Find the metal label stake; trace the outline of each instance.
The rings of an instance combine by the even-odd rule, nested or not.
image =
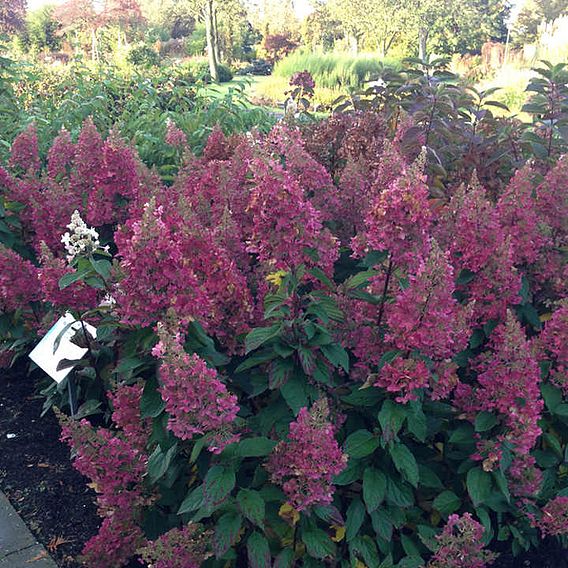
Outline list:
[[[68,392],[70,411],[73,419],[77,413],[77,396],[75,380],[75,374],[72,370],[67,377]]]

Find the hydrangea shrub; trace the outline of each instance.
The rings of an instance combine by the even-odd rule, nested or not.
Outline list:
[[[74,464],[94,488],[102,521],[100,531],[83,549],[87,566],[122,566],[137,557],[158,567],[293,566],[480,568],[490,565],[500,551],[522,552],[548,538],[568,540],[568,483],[565,460],[568,443],[566,266],[568,159],[532,162],[503,175],[501,189],[488,191],[475,175],[455,172],[442,197],[430,172],[430,153],[403,141],[414,126],[409,116],[393,127],[373,112],[331,117],[306,134],[287,123],[268,133],[227,136],[215,129],[201,156],[193,155],[182,132],[171,124],[167,142],[179,149],[179,173],[171,185],[163,185],[115,132],[104,140],[88,120],[75,143],[65,131],[55,140],[44,166],[31,127],[14,144],[10,160],[0,172],[1,209],[0,285],[2,365],[20,356],[65,310],[97,326],[97,338],[78,337],[89,351],[74,373],[81,405],[76,417],[69,417],[63,387],[46,389],[46,408],[57,405],[64,440],[72,447]]]

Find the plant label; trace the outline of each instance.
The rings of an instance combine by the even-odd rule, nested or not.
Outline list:
[[[85,340],[81,337],[83,327],[92,338],[96,338],[96,328],[87,323],[82,323],[74,318],[69,312],[58,320],[32,351],[29,356],[34,362],[57,382],[61,382],[77,364],[80,359],[87,353],[88,349],[73,342],[79,339],[76,343],[85,344]]]

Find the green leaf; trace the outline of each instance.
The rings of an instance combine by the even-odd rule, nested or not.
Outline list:
[[[554,408],[553,414],[554,414],[561,417],[568,417],[568,404],[564,403],[560,404]]]
[[[260,494],[256,491],[248,489],[241,489],[237,495],[237,501],[244,516],[249,520],[255,524],[262,527],[265,514],[265,503]]]
[[[161,479],[166,473],[171,463],[177,452],[177,442],[164,453],[159,445],[155,447],[155,451],[149,456],[147,468],[149,480],[153,483],[155,483]]]
[[[476,416],[475,423],[475,432],[484,432],[490,430],[499,423],[498,417],[491,413],[486,411],[482,411]]]
[[[234,469],[215,464],[208,472],[204,481],[204,505],[215,507],[227,497],[234,487],[236,482]]]
[[[393,528],[393,524],[386,510],[382,508],[379,508],[372,513],[371,516],[372,525],[377,537],[385,541],[386,542],[390,542],[392,538]]]
[[[411,403],[410,408],[411,412],[407,413],[407,424],[409,432],[413,434],[418,441],[423,442],[426,440],[428,431],[426,415],[424,413],[419,402],[415,404]]]
[[[345,451],[350,457],[359,459],[371,454],[376,450],[379,445],[379,439],[367,430],[362,429],[356,431],[349,435],[345,442],[344,447]]]
[[[264,536],[258,532],[254,531],[248,538],[246,548],[247,546],[248,566],[251,568],[268,568],[271,564],[271,557],[268,542]]]
[[[76,420],[78,420],[90,415],[97,414],[101,413],[100,407],[103,403],[101,401],[94,399],[89,399],[81,405],[76,413],[73,418]]]
[[[309,405],[309,401],[307,391],[307,381],[297,376],[292,376],[280,389],[280,393],[292,411],[297,415],[300,409]]]
[[[352,555],[362,558],[366,566],[370,567],[379,566],[380,561],[376,545],[374,541],[367,535],[365,535],[356,538],[350,543],[349,548]]]
[[[415,487],[417,487],[419,479],[419,474],[418,465],[414,456],[407,446],[403,444],[395,444],[390,449],[390,454],[397,469],[405,478],[409,483]]]
[[[499,489],[504,496],[506,500],[510,503],[510,492],[508,486],[508,482],[503,472],[499,470],[493,472],[493,476],[496,482],[496,484]]]
[[[279,334],[281,330],[281,324],[275,324],[271,326],[263,328],[255,328],[245,337],[245,354],[248,354]]]
[[[367,270],[358,273],[352,276],[345,281],[344,285],[346,289],[354,289],[364,285],[368,284],[369,279],[379,274],[379,272],[375,270]]]
[[[302,540],[306,546],[306,549],[309,555],[315,558],[322,559],[329,557],[334,557],[336,553],[336,548],[333,542],[324,530],[316,528],[312,528],[307,530],[302,531]]]
[[[468,269],[462,269],[459,274],[456,280],[456,285],[461,286],[463,286],[469,284],[475,278],[476,274]]]
[[[232,450],[237,455],[244,458],[253,457],[263,457],[269,455],[277,443],[277,442],[265,437],[261,436],[259,437],[242,439],[235,443],[227,446],[227,450]]]
[[[103,279],[107,281],[110,279],[111,273],[112,264],[108,260],[104,259],[98,260],[92,260],[92,265],[95,270]]]
[[[155,418],[163,411],[165,404],[160,394],[157,389],[158,385],[156,378],[153,376],[144,383],[143,393],[141,399],[140,405],[141,413],[141,418]]]
[[[363,499],[366,505],[368,513],[371,513],[378,508],[385,498],[387,483],[387,479],[383,472],[370,466],[365,469],[363,476]]]
[[[326,286],[332,290],[334,290],[335,286],[332,280],[318,267],[315,267],[308,270],[308,273],[312,275]]]
[[[203,485],[201,485],[196,488],[192,490],[190,490],[182,502],[178,511],[178,515],[189,513],[197,510],[202,507],[203,503]]]
[[[400,508],[409,507],[413,505],[414,501],[414,495],[411,488],[405,483],[392,477],[388,477],[386,499],[388,503]]]
[[[292,568],[294,560],[294,550],[291,548],[284,548],[276,558],[274,564],[274,568]]]
[[[365,388],[355,387],[350,394],[341,397],[341,400],[348,404],[355,406],[359,406],[372,407],[376,406],[383,396],[379,389],[374,387],[367,387]]]
[[[387,439],[392,439],[393,436],[396,436],[402,427],[406,418],[406,408],[390,400],[385,400],[378,415],[378,419],[382,429]]]
[[[468,471],[466,484],[468,491],[473,503],[476,507],[487,499],[491,493],[492,482],[490,473],[483,471],[480,467],[476,467]]]
[[[321,350],[330,363],[331,363],[336,367],[342,367],[345,372],[349,372],[349,357],[347,353],[343,347],[336,343],[325,345],[321,346]]]
[[[346,521],[345,525],[346,531],[346,539],[348,542],[357,536],[365,518],[366,512],[363,504],[360,499],[355,499],[351,501],[346,513]]]
[[[562,402],[562,391],[558,388],[549,383],[542,383],[541,386],[541,392],[546,405],[549,411],[554,413],[554,411]]]
[[[447,490],[438,495],[434,500],[432,504],[432,507],[444,515],[449,515],[456,511],[460,508],[461,504],[461,500],[454,492]]]
[[[241,514],[230,512],[221,516],[217,522],[215,533],[213,539],[213,549],[216,557],[219,558],[225,555],[231,546],[237,541],[242,522]]]
[[[449,439],[450,443],[458,445],[473,444],[474,440],[474,429],[472,425],[468,423],[459,426],[453,431]]]
[[[59,282],[59,286],[60,290],[62,290],[68,287],[74,283],[79,281],[83,279],[89,271],[87,269],[82,271],[76,271],[66,274],[60,278]]]

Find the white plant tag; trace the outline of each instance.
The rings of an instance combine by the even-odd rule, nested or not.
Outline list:
[[[57,321],[32,351],[29,356],[32,360],[58,383],[62,381],[76,365],[67,367],[58,371],[58,366],[62,360],[76,360],[81,359],[88,349],[74,345],[71,341],[77,330],[81,330],[81,322],[77,321],[70,313],[67,313]],[[94,337],[96,337],[96,328],[87,323],[84,323],[86,330]],[[55,344],[59,337],[59,343],[56,349]]]

